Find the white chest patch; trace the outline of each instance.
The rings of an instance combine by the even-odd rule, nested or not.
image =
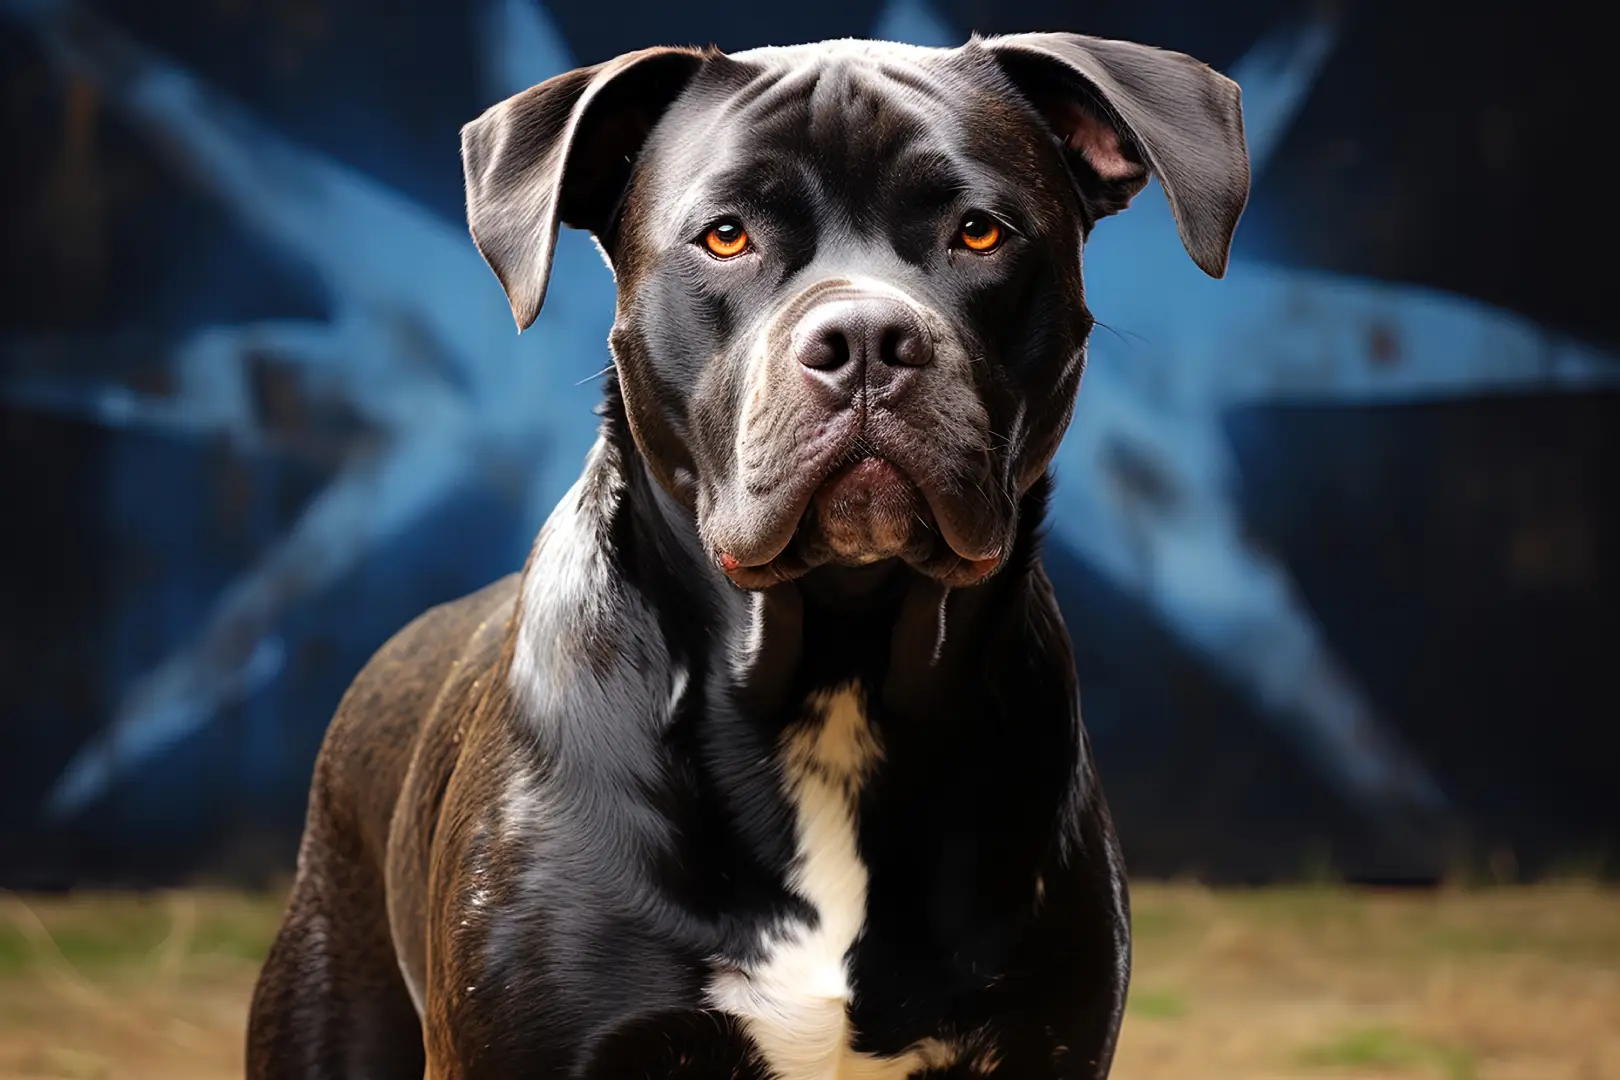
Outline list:
[[[820,710],[825,719],[819,724],[812,719],[790,730],[780,750],[784,789],[795,811],[797,854],[789,885],[818,913],[814,925],[796,921],[768,930],[763,943],[764,960],[743,971],[732,969],[717,973],[708,987],[711,1006],[740,1018],[777,1080],[903,1080],[925,1067],[948,1065],[957,1055],[941,1041],[927,1040],[892,1058],[853,1052],[848,1008],[853,998],[846,958],[865,926],[868,873],[859,853],[856,831],[858,798],[863,784],[882,760],[882,750],[865,717],[858,691],[851,687],[810,701],[808,711]]]

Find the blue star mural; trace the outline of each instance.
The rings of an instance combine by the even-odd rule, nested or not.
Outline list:
[[[438,215],[372,178],[281,137],[198,79],[80,6],[61,0],[8,0],[3,9],[34,32],[65,76],[91,82],[172,166],[315,279],[327,300],[326,317],[203,327],[172,351],[172,386],[162,395],[62,375],[53,359],[104,345],[12,340],[3,395],[13,403],[176,438],[225,437],[243,454],[275,454],[281,447],[255,408],[252,364],[270,362],[313,398],[341,402],[363,425],[328,482],[240,576],[221,589],[192,637],[128,686],[104,729],[80,751],[53,786],[45,809],[58,820],[79,814],[118,781],[284,674],[281,623],[383,546],[411,543],[411,531],[473,477],[495,471],[516,478],[526,539],[572,480],[590,443],[613,306],[611,276],[586,236],[564,232],[546,308],[533,332],[514,335],[503,296],[458,221]],[[1275,401],[1413,401],[1507,392],[1583,389],[1620,383],[1620,361],[1504,311],[1436,291],[1237,259],[1225,281],[1209,281],[1186,259],[1157,186],[1097,231],[1085,254],[1090,302],[1100,321],[1072,428],[1058,456],[1053,539],[1154,612],[1186,646],[1252,699],[1261,714],[1347,802],[1372,818],[1446,815],[1446,794],[1334,654],[1281,560],[1244,533],[1223,417],[1236,406]],[[1228,72],[1242,85],[1254,172],[1258,181],[1334,45],[1334,24],[1308,17],[1263,39]],[[576,64],[544,10],[527,0],[486,0],[474,13],[485,97],[492,102]],[[872,37],[953,46],[966,35],[921,0],[892,0],[871,28]]]

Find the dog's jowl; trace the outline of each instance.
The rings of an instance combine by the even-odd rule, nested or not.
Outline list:
[[[1071,416],[1092,323],[1081,282],[1082,246],[1091,229],[1158,177],[1191,258],[1218,277],[1249,189],[1237,86],[1182,54],[1066,34],[1026,34],[936,50],[854,41],[739,53],[655,48],[560,76],[494,107],[463,130],[471,231],[526,329],[542,308],[559,226],[590,230],[612,264],[619,293],[599,439],[519,574],[419,617],[368,663],[338,709],[316,768],[295,889],[254,998],[248,1044],[250,1077],[615,1078],[1098,1078],[1108,1075],[1129,976],[1129,925],[1123,867],[1080,719],[1073,658],[1037,549],[1051,459]]]

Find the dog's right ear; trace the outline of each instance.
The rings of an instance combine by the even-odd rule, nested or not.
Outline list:
[[[495,105],[461,130],[468,221],[475,244],[504,287],[520,332],[537,318],[547,290],[559,224],[591,230],[602,238],[629,178],[633,162],[651,129],[706,59],[706,54],[691,49],[657,48],[626,54],[608,62],[562,74]]]

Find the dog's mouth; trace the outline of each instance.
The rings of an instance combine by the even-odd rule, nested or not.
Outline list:
[[[747,564],[721,553],[721,568],[739,585],[756,589],[798,577],[823,565],[864,566],[892,559],[901,559],[919,571],[953,585],[973,584],[989,575],[1001,562],[1001,545],[989,539],[985,522],[972,522],[967,529],[951,527],[962,520],[964,510],[915,481],[910,473],[892,458],[865,448],[847,451],[833,460],[818,483],[811,479],[794,527],[779,543],[755,552]]]
[[[835,469],[812,495],[798,531],[816,530],[837,561],[861,565],[903,555],[913,544],[916,533],[933,529],[932,514],[918,487],[888,459],[877,456],[865,456]]]

